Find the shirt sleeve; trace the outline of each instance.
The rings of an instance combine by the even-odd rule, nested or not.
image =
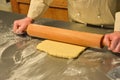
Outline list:
[[[33,18],[31,19],[36,19],[37,18],[43,14],[44,14],[44,13],[49,6],[49,4],[53,1],[51,0],[31,0],[29,10],[27,16],[28,17]]]
[[[114,31],[120,31],[120,12],[117,12],[115,15],[115,20],[114,27]]]

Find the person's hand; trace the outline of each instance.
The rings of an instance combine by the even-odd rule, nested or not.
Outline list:
[[[17,34],[23,34],[29,24],[32,23],[32,19],[27,17],[26,18],[14,21],[13,28],[13,32]]]
[[[120,31],[115,31],[115,32],[108,34],[107,33],[104,37],[103,43],[104,41],[104,43],[108,48],[110,50],[117,53],[120,53]]]

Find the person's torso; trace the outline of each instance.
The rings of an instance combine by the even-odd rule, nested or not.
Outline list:
[[[79,22],[87,24],[88,22],[88,24],[101,25],[113,25],[114,23],[114,17],[115,13],[117,10],[117,9],[116,5],[120,4],[120,3],[120,0],[118,0],[119,1],[118,3],[117,1],[117,0],[72,0],[68,0],[68,12],[71,19],[73,21]]]

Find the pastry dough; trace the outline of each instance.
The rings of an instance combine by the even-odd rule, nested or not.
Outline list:
[[[86,49],[86,47],[79,46],[65,43],[59,42],[49,40],[45,40],[43,41],[37,45],[37,49],[40,50],[44,51],[51,55],[58,57],[67,58],[76,58],[82,51]]]

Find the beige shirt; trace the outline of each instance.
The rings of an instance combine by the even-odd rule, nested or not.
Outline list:
[[[119,11],[120,9],[120,7],[117,5],[120,5],[120,0],[68,0],[68,13],[71,21],[73,21],[87,24],[100,25],[110,25],[108,26],[114,25],[115,19],[115,13]],[[31,3],[28,14],[27,16],[33,19],[37,18],[38,16],[42,15],[49,6],[49,4],[54,0],[31,0]],[[118,25],[116,26],[115,26],[114,30],[117,31],[117,30],[120,31],[120,25]],[[117,21],[117,24],[118,24],[119,21]]]

